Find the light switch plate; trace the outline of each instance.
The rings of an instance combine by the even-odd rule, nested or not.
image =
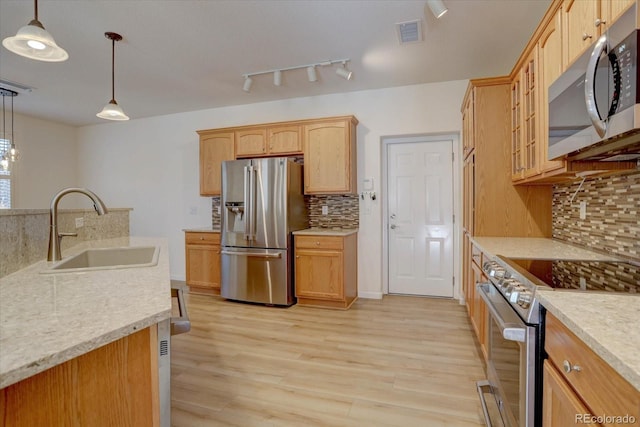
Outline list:
[[[81,228],[84,226],[84,218],[82,217],[78,217],[80,218],[75,218],[75,227],[76,229]]]
[[[586,201],[581,201],[580,204],[579,212],[579,216],[581,220],[585,220],[586,218],[586,208],[587,204]]]
[[[366,191],[373,191],[374,189],[374,178],[370,177],[363,179],[363,190]]]
[[[322,208],[322,215],[328,215],[328,207],[327,205],[323,205]]]

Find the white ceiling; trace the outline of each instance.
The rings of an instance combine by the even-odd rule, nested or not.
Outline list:
[[[388,0],[156,0],[39,0],[39,20],[69,54],[69,60],[61,63],[48,63],[26,59],[0,47],[0,78],[36,88],[30,93],[20,94],[14,101],[15,112],[77,126],[106,122],[94,116],[109,101],[111,93],[111,41],[103,37],[106,31],[121,33],[124,40],[116,44],[115,97],[131,119],[225,106],[342,92],[502,75],[508,74],[550,4],[550,0],[444,0],[450,11],[437,21],[422,1]],[[243,74],[350,57],[349,67],[355,74],[350,82],[336,76],[335,66],[318,68],[318,82],[309,83],[304,69],[283,73],[282,86],[274,87],[271,75],[256,76],[250,94],[242,90]],[[0,0],[0,38],[11,36],[34,17],[32,0]],[[423,27],[424,42],[399,45],[394,24],[421,19]]]

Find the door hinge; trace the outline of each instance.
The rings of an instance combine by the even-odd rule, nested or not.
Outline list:
[[[456,288],[455,287],[455,276],[453,276],[452,279],[452,287]]]
[[[452,162],[455,161],[455,154],[456,153],[452,152]]]
[[[454,225],[455,223],[455,214],[452,215],[453,223]]]

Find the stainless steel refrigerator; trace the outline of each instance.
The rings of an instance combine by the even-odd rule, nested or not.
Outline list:
[[[221,239],[221,296],[228,299],[274,305],[290,305],[295,302],[293,286],[293,240],[291,232],[308,227],[308,215],[303,195],[303,179],[302,166],[287,158],[266,158],[229,161],[222,162]]]

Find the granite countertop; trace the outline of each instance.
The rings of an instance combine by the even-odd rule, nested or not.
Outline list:
[[[358,229],[342,229],[320,228],[309,228],[307,229],[300,230],[292,232],[295,235],[312,235],[320,236],[324,235],[329,236],[341,236],[343,237],[351,235],[358,232]]]
[[[169,318],[171,313],[170,279],[167,239],[153,238],[124,237],[120,238],[84,242],[68,250],[63,251],[63,259],[89,248],[132,246],[160,246],[158,264],[151,267],[130,268],[41,275],[41,271],[50,269],[54,262],[41,261],[0,279],[0,389],[104,345]]]
[[[640,295],[600,292],[584,292],[544,289],[537,291],[540,303],[591,348],[596,353],[640,392]]]
[[[561,241],[549,238],[505,237],[472,237],[471,241],[484,252],[493,255],[501,255],[513,259],[557,260],[596,261],[620,261],[620,258],[614,256],[606,255],[565,243]]]

